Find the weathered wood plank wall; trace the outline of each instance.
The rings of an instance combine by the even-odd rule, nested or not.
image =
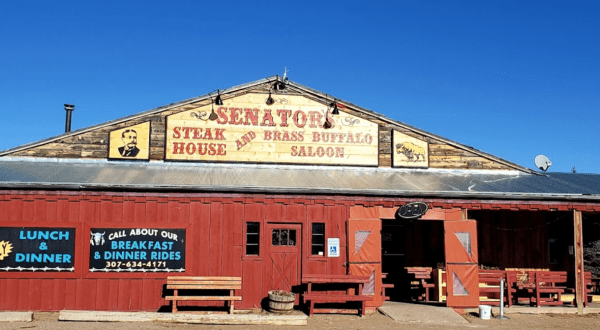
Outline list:
[[[484,266],[504,268],[547,268],[551,270],[571,270],[573,256],[569,256],[569,246],[573,244],[573,237],[571,212],[549,211],[469,211],[469,217],[478,220],[479,263]],[[551,263],[549,259],[549,239],[554,239],[556,243],[556,251],[558,255],[555,263]]]

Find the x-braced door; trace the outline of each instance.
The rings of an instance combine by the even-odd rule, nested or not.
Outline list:
[[[267,235],[269,235],[270,241],[268,241],[266,254],[268,259],[265,264],[266,265],[265,276],[267,280],[266,289],[271,290],[282,290],[290,292],[296,292],[301,283],[301,225],[297,224],[268,224],[267,229]]]
[[[349,220],[348,241],[348,249],[349,275],[370,276],[369,282],[363,287],[363,294],[373,296],[374,300],[367,302],[367,306],[381,306],[381,220]]]

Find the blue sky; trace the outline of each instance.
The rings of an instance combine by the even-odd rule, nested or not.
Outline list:
[[[194,1],[2,1],[0,10],[0,150],[58,135],[64,131],[64,103],[76,104],[72,128],[78,129],[281,73],[287,65],[291,80],[383,114],[391,118],[530,168],[537,153],[547,155],[554,163],[549,172],[570,172],[574,165],[579,173],[600,173],[600,23],[600,1],[238,1],[203,2]]]

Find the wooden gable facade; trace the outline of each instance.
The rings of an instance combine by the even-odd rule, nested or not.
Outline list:
[[[530,171],[530,170],[496,157],[393,120],[373,112],[294,83],[288,83],[284,90],[277,90],[273,87],[278,78],[273,78],[265,81],[226,90],[217,95],[206,96],[197,98],[88,128],[83,129],[46,140],[5,151],[0,156],[93,159],[109,159],[111,132],[122,131],[131,127],[149,124],[149,147],[147,161],[168,160],[167,135],[167,118],[179,114],[204,114],[207,119],[211,112],[211,105],[218,95],[223,102],[223,106],[212,106],[217,110],[222,107],[223,120],[231,121],[231,109],[236,109],[237,116],[235,120],[247,120],[245,109],[259,110],[261,115],[264,109],[270,110],[276,121],[281,118],[275,111],[284,109],[294,111],[304,108],[320,112],[318,120],[319,132],[325,133],[337,130],[335,127],[329,130],[322,128],[326,121],[325,111],[331,112],[336,102],[343,117],[337,119],[330,114],[328,119],[338,122],[338,127],[346,124],[350,126],[353,120],[358,121],[363,120],[377,125],[378,136],[373,139],[372,144],[378,147],[378,167],[419,167],[406,162],[406,156],[402,155],[400,136],[405,140],[412,140],[425,145],[424,149],[428,151],[427,167],[446,169],[477,169]],[[275,158],[266,156],[249,161],[257,163],[281,163]],[[394,155],[405,159],[399,161],[397,166],[393,164]],[[267,105],[266,101],[271,96],[275,104]],[[293,125],[291,112],[289,122]],[[306,130],[296,126],[295,130]],[[188,117],[192,119],[202,120],[196,117]],[[260,116],[261,124],[264,117]],[[288,131],[293,131],[293,126]]]

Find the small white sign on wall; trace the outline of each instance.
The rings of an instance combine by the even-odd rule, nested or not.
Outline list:
[[[338,238],[328,238],[327,241],[328,253],[328,257],[339,257],[340,255],[340,239]]]

